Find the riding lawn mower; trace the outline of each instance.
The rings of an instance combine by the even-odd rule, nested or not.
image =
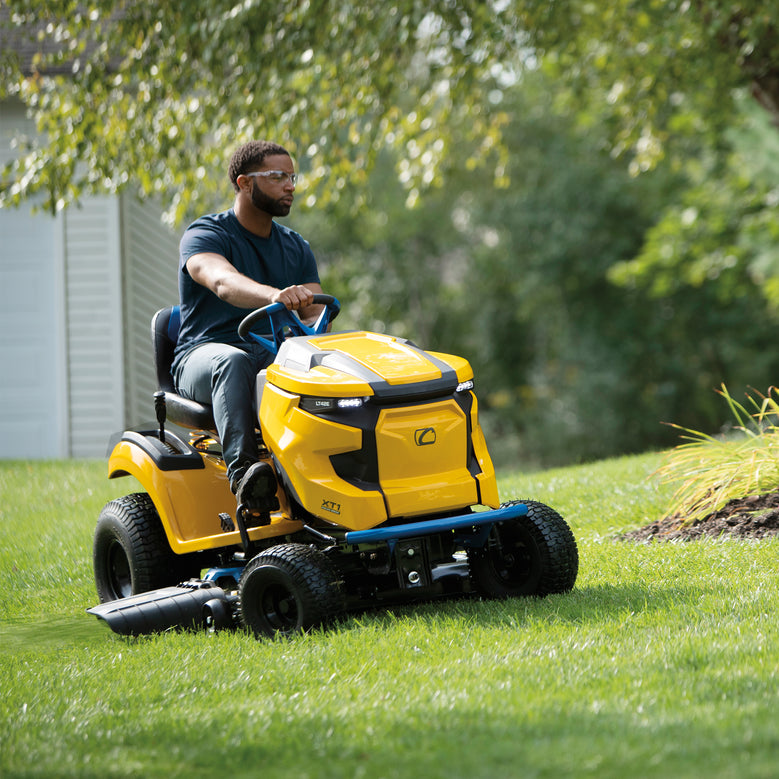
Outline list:
[[[555,510],[534,500],[500,502],[495,472],[479,422],[473,372],[465,358],[423,350],[407,339],[366,331],[333,332],[331,323],[341,308],[333,296],[317,295],[314,302],[325,306],[315,324],[308,326],[279,302],[254,311],[240,322],[239,335],[268,349],[276,358],[257,378],[258,439],[262,459],[272,476],[264,504],[250,512],[238,505],[229,484],[211,408],[177,395],[170,372],[179,326],[178,307],[163,308],[152,320],[152,335],[159,390],[155,394],[156,428],[125,431],[111,450],[108,477],[134,476],[144,490],[108,502],[98,518],[93,547],[95,579],[100,604],[87,610],[120,634],[135,635],[171,629],[244,627],[258,636],[284,635],[328,625],[342,615],[363,609],[456,596],[495,598],[548,595],[572,590],[578,573],[578,551],[571,528]],[[170,422],[187,433],[168,430]]]

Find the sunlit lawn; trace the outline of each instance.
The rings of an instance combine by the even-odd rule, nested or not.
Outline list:
[[[615,540],[616,534],[659,517],[669,494],[647,478],[660,458],[648,455],[529,475],[503,474],[501,497],[534,498],[554,506],[570,521],[580,547],[580,575],[574,592],[541,600],[461,600],[354,615],[330,630],[286,641],[258,641],[240,632],[161,635],[132,640],[117,637],[83,611],[96,602],[91,567],[91,535],[100,506],[112,497],[138,488],[130,480],[106,481],[103,462],[0,463],[0,777],[178,777],[235,776],[290,777],[767,777],[775,775],[779,751],[777,726],[779,646],[777,541],[699,541],[691,544],[635,545]]]

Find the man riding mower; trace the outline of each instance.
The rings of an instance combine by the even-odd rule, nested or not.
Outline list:
[[[100,605],[88,610],[121,634],[137,634],[177,627],[243,625],[257,635],[287,634],[325,624],[351,610],[466,593],[493,598],[548,595],[572,590],[578,573],[578,550],[569,526],[555,510],[535,501],[500,502],[495,474],[479,422],[472,368],[462,357],[425,351],[404,339],[367,331],[327,332],[340,307],[332,296],[316,295],[315,303],[326,306],[316,323],[309,327],[279,302],[254,311],[240,323],[239,334],[268,348],[276,358],[257,378],[258,435],[267,484],[261,506],[236,508],[209,407],[176,395],[169,370],[177,335],[177,309],[158,311],[152,326],[159,386],[155,399],[158,428],[124,433],[109,457],[109,478],[132,475],[144,490],[112,501],[100,513],[94,537],[94,569]],[[165,428],[167,420],[190,430],[187,441]],[[270,323],[270,338],[254,332]]]

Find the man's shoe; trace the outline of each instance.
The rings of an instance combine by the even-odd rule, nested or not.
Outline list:
[[[264,512],[279,508],[276,497],[277,483],[273,467],[265,462],[260,461],[251,465],[241,479],[236,490],[236,497],[238,505],[249,511]]]

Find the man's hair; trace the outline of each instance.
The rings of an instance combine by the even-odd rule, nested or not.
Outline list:
[[[237,184],[238,176],[251,172],[261,166],[266,156],[283,155],[290,156],[288,151],[278,144],[267,141],[250,141],[237,149],[232,156],[228,171],[230,180],[236,192],[240,189]]]

